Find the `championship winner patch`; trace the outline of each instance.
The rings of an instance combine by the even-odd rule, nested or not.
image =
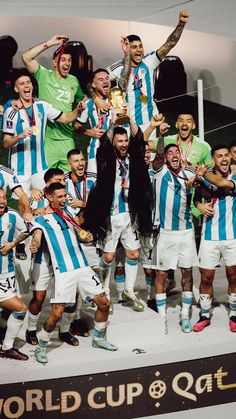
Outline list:
[[[9,120],[7,120],[7,127],[8,129],[12,129],[13,127],[13,121]]]

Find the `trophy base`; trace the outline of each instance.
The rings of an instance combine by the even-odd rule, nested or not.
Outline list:
[[[124,113],[118,113],[117,116],[116,124],[120,125],[124,125],[129,123],[130,121],[130,119],[128,115]]]

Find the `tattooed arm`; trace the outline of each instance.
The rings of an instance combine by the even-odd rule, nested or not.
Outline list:
[[[124,71],[120,78],[118,82],[118,84],[121,90],[125,92],[127,90],[128,80],[130,75],[131,69],[130,49],[130,44],[127,38],[122,37],[121,40],[121,46],[124,53]]]
[[[155,171],[159,171],[161,170],[163,166],[165,161],[164,156],[164,146],[165,148],[164,141],[164,137],[161,135],[160,134],[157,145],[156,153],[155,157],[153,161],[153,170]]]
[[[29,235],[30,234],[26,233],[22,232],[14,241],[10,242],[3,243],[0,247],[0,255],[1,253],[4,257],[6,255],[15,247],[21,242],[26,239]]]
[[[179,22],[175,29],[174,30],[169,36],[164,44],[156,51],[157,55],[160,60],[163,60],[172,48],[176,45],[180,38],[186,23],[187,23],[189,15],[190,14],[186,11],[181,11],[179,15]]]

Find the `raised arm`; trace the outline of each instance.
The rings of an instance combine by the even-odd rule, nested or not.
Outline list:
[[[147,143],[149,140],[150,135],[153,133],[154,129],[155,130],[162,125],[165,121],[165,117],[161,114],[156,114],[158,115],[153,115],[150,122],[149,126],[147,128],[144,132],[144,139]]]
[[[19,200],[18,203],[18,207],[21,214],[25,220],[30,221],[32,220],[32,212],[31,212],[29,200],[27,196],[22,187],[18,187],[14,189],[14,193],[15,193]]]
[[[37,72],[39,65],[38,61],[36,59],[37,56],[47,49],[53,46],[60,45],[64,42],[68,40],[68,37],[64,35],[54,35],[51,39],[45,42],[39,44],[25,51],[22,55],[22,59],[25,65],[29,72],[33,74]]]
[[[120,78],[118,82],[118,84],[121,90],[125,92],[127,90],[129,75],[130,77],[131,67],[130,48],[130,44],[127,38],[123,37],[121,37],[121,46],[124,53],[124,69],[123,73]]]
[[[164,137],[161,135],[160,134],[157,145],[156,153],[155,157],[153,161],[153,170],[156,171],[160,171],[163,166],[165,161],[164,156],[164,146],[165,148],[164,141]]]
[[[187,11],[181,11],[179,14],[179,22],[174,30],[169,36],[166,41],[156,52],[160,60],[163,60],[172,48],[176,45],[180,38],[186,24],[188,20],[189,14]]]

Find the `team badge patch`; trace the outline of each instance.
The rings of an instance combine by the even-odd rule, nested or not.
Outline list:
[[[7,127],[8,129],[12,129],[13,127],[13,121],[9,120],[7,120]]]
[[[18,184],[19,182],[16,176],[14,175],[12,178],[14,184]]]

